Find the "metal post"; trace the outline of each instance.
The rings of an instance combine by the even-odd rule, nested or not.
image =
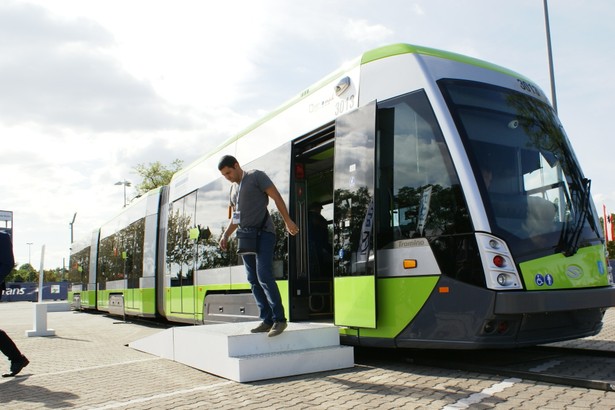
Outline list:
[[[557,105],[555,85],[554,72],[552,52],[550,30],[547,0],[543,0],[545,20],[545,24],[547,41],[549,68],[551,86],[552,102],[553,107],[556,113],[558,112]]]
[[[29,254],[28,264],[31,265],[31,245],[33,245],[33,242],[29,242],[27,243],[28,247],[28,256]]]
[[[43,299],[43,295],[44,273],[44,263],[45,245],[43,245],[41,249],[41,259],[40,263],[39,280],[38,289],[39,287],[38,298],[38,303],[42,303]]]
[[[123,185],[124,203],[124,205],[122,206],[126,207],[127,203],[126,188],[127,186],[131,186],[131,182],[128,181],[124,179],[123,181],[119,181],[114,184],[117,185]]]

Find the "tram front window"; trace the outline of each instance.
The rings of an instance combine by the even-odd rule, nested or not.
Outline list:
[[[466,81],[445,80],[440,83],[463,140],[482,194],[493,232],[507,240],[509,244],[519,255],[537,251],[573,253],[581,240],[596,240],[595,215],[589,199],[589,182],[583,177],[560,123],[550,107],[537,99],[508,89]]]

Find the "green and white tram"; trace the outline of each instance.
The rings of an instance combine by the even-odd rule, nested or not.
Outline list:
[[[222,253],[217,244],[228,221],[229,185],[216,168],[221,155],[234,154],[244,169],[259,168],[270,176],[289,205],[291,215],[301,228],[299,237],[287,238],[274,205],[269,207],[279,232],[274,258],[275,272],[290,321],[327,321],[339,326],[342,339],[347,344],[418,348],[482,348],[523,346],[594,335],[600,331],[604,309],[615,305],[615,288],[606,264],[604,240],[590,195],[590,181],[584,177],[564,130],[542,91],[530,80],[505,68],[461,55],[407,44],[395,44],[370,51],[306,90],[245,131],[175,175],[161,204],[157,312],[169,320],[201,323],[258,319],[240,259],[233,249]],[[327,222],[328,240],[316,240],[310,224],[312,209],[320,210]]]
[[[73,282],[71,291],[73,308],[82,309],[95,309],[121,315],[148,317],[156,317],[156,276],[158,261],[158,233],[161,197],[167,190],[166,186],[151,191],[134,201],[93,233],[89,256],[89,274],[93,279],[86,289]],[[78,270],[88,262],[79,258],[85,249],[79,252],[74,249],[71,255],[71,262]],[[86,296],[89,303],[84,304]]]
[[[71,244],[69,263],[68,279],[70,286],[68,296],[71,301],[71,307],[75,309],[96,309],[96,277],[95,272],[98,238],[99,230],[96,230],[88,237],[79,238]]]

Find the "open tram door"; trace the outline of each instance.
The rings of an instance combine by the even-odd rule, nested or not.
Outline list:
[[[375,235],[374,222],[375,211],[374,207],[376,140],[376,101],[338,118],[335,125],[334,188],[333,202],[334,240],[333,266],[334,282],[334,321],[335,325],[368,328],[376,328],[376,296],[374,239]]]
[[[296,269],[289,272],[290,300],[290,319],[294,321],[332,321],[333,315],[333,181],[334,137],[334,124],[332,123],[322,128],[300,138],[294,142],[293,148],[294,186],[292,206],[296,223],[301,229],[295,241],[291,241],[291,253],[294,257]]]
[[[291,321],[334,321],[338,325],[369,328],[375,328],[375,266],[373,246],[374,231],[371,227],[373,211],[375,140],[375,102],[366,107],[341,117],[337,121],[300,138],[293,142],[293,184],[291,206],[295,221],[301,229],[295,241],[290,241],[290,250],[295,268],[289,272],[289,312]]]

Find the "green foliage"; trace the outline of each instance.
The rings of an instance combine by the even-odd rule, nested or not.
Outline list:
[[[169,184],[173,175],[182,168],[183,160],[176,159],[167,167],[160,162],[156,161],[147,165],[143,164],[139,164],[134,168],[141,177],[142,178],[142,182],[136,186],[137,196],[139,196],[153,189]]]
[[[607,252],[608,250],[609,259],[615,259],[615,241],[608,241],[606,244]]]
[[[40,272],[27,263],[13,269],[6,279],[6,282],[38,282]],[[64,278],[64,269],[60,268],[44,271],[44,282],[61,282]]]

